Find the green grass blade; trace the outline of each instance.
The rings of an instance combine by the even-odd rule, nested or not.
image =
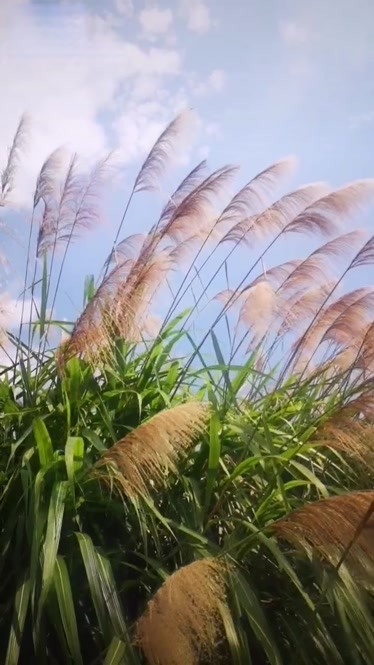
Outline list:
[[[271,665],[282,665],[282,660],[276,643],[274,639],[261,606],[255,594],[242,574],[237,573],[232,579],[233,590],[236,596],[239,605],[246,616],[253,632],[267,656],[268,660]]]
[[[17,665],[19,657],[20,650],[25,622],[29,604],[31,587],[30,584],[29,572],[27,570],[23,575],[15,595],[14,611],[8,645],[5,662],[5,665]]]
[[[46,318],[48,295],[48,291],[49,287],[48,282],[48,269],[47,256],[46,252],[43,256],[43,273],[42,280],[41,297],[40,314],[39,318],[40,330],[40,338],[44,337],[45,330]]]
[[[210,503],[213,491],[220,459],[221,449],[220,432],[221,426],[218,414],[216,412],[211,415],[210,426],[209,451],[208,468],[205,498],[205,511],[208,510]]]
[[[71,653],[74,663],[78,665],[82,665],[83,662],[81,654],[79,637],[75,611],[69,575],[65,561],[60,555],[56,560],[53,577],[53,580],[59,608],[67,643]]]
[[[106,602],[100,578],[100,569],[96,551],[91,539],[87,534],[77,532],[76,535],[85,569],[92,599],[98,621],[99,627],[107,644],[112,636],[112,632],[109,627],[108,616]]]
[[[125,657],[126,645],[119,638],[115,636],[111,642],[105,658],[104,665],[125,665],[126,662]]]
[[[74,481],[75,475],[83,466],[84,450],[84,440],[80,437],[73,437],[69,436],[67,440],[65,447],[65,461],[68,479],[72,482]]]
[[[44,422],[41,418],[36,418],[33,422],[33,428],[35,440],[36,442],[41,466],[43,467],[49,464],[53,461],[53,451],[52,442],[46,426]]]
[[[43,552],[43,564],[42,571],[41,592],[39,601],[38,614],[39,620],[46,599],[53,580],[54,570],[59,545],[65,506],[65,501],[68,485],[68,481],[60,481],[55,483],[53,487],[49,506],[46,531]]]

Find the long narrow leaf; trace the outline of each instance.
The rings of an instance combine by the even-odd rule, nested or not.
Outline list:
[[[71,586],[68,571],[64,559],[59,555],[56,560],[53,577],[54,585],[63,626],[66,638],[74,663],[81,665],[83,664],[81,653],[79,637]]]

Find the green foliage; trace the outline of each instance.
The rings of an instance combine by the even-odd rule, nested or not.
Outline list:
[[[320,314],[307,318],[306,329],[283,363],[279,351],[283,337],[271,337],[271,327],[243,354],[236,354],[239,327],[231,323],[225,306],[200,341],[186,323],[198,311],[197,304],[175,316],[185,291],[195,281],[194,260],[177,291],[159,332],[150,340],[136,337],[134,311],[148,284],[143,273],[118,278],[118,263],[108,275],[113,255],[107,263],[103,280],[96,289],[92,276],[85,279],[83,316],[73,325],[71,340],[56,353],[49,341],[50,331],[70,326],[51,317],[68,248],[79,223],[79,210],[74,221],[53,230],[39,229],[36,256],[44,255],[40,281],[36,261],[31,294],[40,286],[41,305],[35,320],[22,321],[19,334],[6,337],[14,349],[13,360],[0,374],[0,661],[10,665],[28,663],[136,665],[146,662],[143,648],[136,638],[138,622],[163,587],[194,562],[210,559],[229,566],[219,618],[212,614],[212,624],[219,626],[220,638],[214,644],[216,663],[370,665],[373,641],[373,553],[365,549],[374,511],[361,515],[353,511],[356,490],[372,490],[372,379],[367,365],[335,369],[324,355],[314,372],[296,371],[293,362]],[[322,530],[314,542],[303,543],[301,521],[294,542],[280,536],[282,524],[292,512],[333,496],[346,496],[356,519],[342,519],[343,551],[336,551],[337,516],[331,512],[331,539]],[[147,492],[141,495],[126,484],[114,444],[122,440],[120,454],[126,456],[126,445],[134,446],[133,465],[149,462],[138,440],[143,430],[171,454],[152,458],[160,473],[152,478],[152,464],[148,464]],[[232,174],[229,168],[219,170],[197,185],[198,166],[174,194],[187,220],[205,206],[214,187]],[[172,408],[190,401],[210,403],[209,422],[192,443]],[[237,221],[238,212],[248,214],[245,195],[254,198],[263,173],[237,194],[218,220]],[[164,134],[144,163],[130,198],[149,185],[150,167],[164,158]],[[157,225],[143,246],[148,271],[153,264]],[[55,247],[62,242],[66,249],[58,272],[56,292],[51,289],[56,268]],[[158,665],[204,665],[207,657],[186,661],[181,654],[178,661],[165,659]],[[325,230],[324,203],[329,211],[336,199],[321,202],[314,224]],[[177,438],[187,443],[176,461],[178,472],[169,464]],[[192,589],[185,613],[198,611],[198,587]],[[164,412],[164,429],[157,430],[151,417]],[[34,201],[49,203],[39,181]],[[217,326],[223,319],[228,326],[228,346]],[[169,225],[174,209],[166,206],[160,219]],[[252,312],[243,339],[257,325]],[[307,221],[296,211],[296,231]],[[352,188],[339,203],[350,207]],[[365,559],[365,573],[357,567],[358,553]],[[173,612],[168,614],[171,644],[173,639]],[[275,164],[266,175],[267,184],[280,166]],[[244,296],[239,287],[229,298]],[[132,298],[123,295],[130,282]],[[363,449],[363,430],[370,443]],[[331,424],[329,439],[322,435]],[[21,330],[28,323],[28,335]]]
[[[71,360],[62,379],[50,364],[42,373],[47,379],[30,398],[24,391],[22,408],[10,384],[3,380],[2,392],[14,407],[2,416],[1,575],[1,642],[6,663],[26,662],[31,649],[41,662],[142,662],[130,634],[151,595],[173,571],[203,556],[223,556],[235,563],[237,572],[232,574],[231,589],[233,620],[226,617],[227,638],[234,662],[313,662],[347,663],[351,662],[368,663],[372,632],[368,591],[357,586],[352,578],[343,577],[277,542],[270,530],[273,522],[304,503],[356,488],[359,477],[339,454],[314,444],[313,433],[338,405],[335,394],[319,399],[326,389],[322,382],[318,392],[301,384],[283,386],[252,403],[227,398],[226,388],[215,392],[210,425],[205,435],[180,462],[180,476],[169,476],[166,487],[140,502],[123,497],[95,476],[95,464],[102,454],[131,429],[170,405],[172,363],[165,352],[175,334],[172,329],[146,358],[148,373],[136,370],[145,359],[133,354],[114,356],[110,366],[94,374],[86,362]],[[244,370],[232,371],[231,389]],[[213,370],[206,368],[206,385]],[[366,628],[357,618],[366,616]],[[16,374],[15,387],[23,379]]]

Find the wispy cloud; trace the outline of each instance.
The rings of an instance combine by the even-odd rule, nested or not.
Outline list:
[[[174,112],[191,103],[192,90],[187,88],[188,70],[183,62],[182,51],[177,47],[146,45],[128,39],[127,33],[113,19],[113,14],[96,15],[93,10],[86,11],[82,3],[48,4],[38,5],[29,0],[13,4],[13,0],[1,0],[0,15],[0,85],[2,90],[12,92],[3,95],[0,110],[0,165],[5,164],[7,148],[22,113],[28,111],[33,121],[27,152],[27,169],[19,174],[18,192],[21,204],[28,202],[38,170],[46,156],[61,143],[73,151],[77,151],[86,160],[92,160],[112,149],[118,148],[125,164],[138,157],[150,144],[155,135],[171,118]],[[149,7],[130,20],[140,22],[143,33],[150,39],[167,35],[173,27],[172,10]],[[199,0],[186,7],[189,28],[202,32],[210,27],[210,14],[208,8]],[[224,75],[219,69],[211,73],[206,92],[215,92],[223,86]],[[131,2],[116,0],[111,7],[124,14],[131,12]],[[134,107],[140,103],[139,118]]]
[[[182,0],[181,7],[181,12],[186,21],[187,26],[191,31],[202,34],[208,32],[211,28],[213,24],[211,13],[207,4],[202,0]]]
[[[150,40],[152,40],[169,33],[173,23],[173,12],[169,9],[164,9],[157,7],[150,7],[144,9],[140,12],[138,17],[142,30],[143,36]]]
[[[367,127],[374,126],[374,109],[354,114],[350,117],[348,123],[349,129],[354,131],[356,130],[360,130]]]
[[[308,33],[306,27],[299,22],[295,20],[281,20],[279,25],[279,29],[280,35],[283,41],[287,45],[295,45],[305,44],[308,39]]]
[[[222,92],[225,86],[226,82],[226,76],[225,72],[221,69],[214,69],[209,75],[205,81],[201,81],[195,82],[191,85],[191,89],[195,95],[201,96],[213,93],[217,93]]]
[[[117,12],[121,15],[127,16],[127,17],[132,15],[134,11],[134,5],[132,1],[133,0],[114,0],[114,7]]]

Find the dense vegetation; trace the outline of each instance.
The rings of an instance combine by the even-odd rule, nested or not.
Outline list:
[[[360,181],[333,192],[321,184],[304,186],[275,200],[276,189],[294,166],[290,159],[277,163],[255,177],[232,197],[227,189],[236,172],[228,166],[207,175],[205,162],[196,166],[167,201],[149,232],[122,239],[122,227],[134,196],[157,187],[185,118],[179,116],[156,142],[138,174],[109,257],[96,285],[91,277],[86,280],[84,311],[73,325],[53,319],[71,242],[98,221],[97,193],[109,164],[105,159],[86,177],[74,157],[64,172],[59,150],[44,162],[36,184],[25,263],[22,318],[18,334],[3,330],[2,346],[9,359],[1,371],[0,406],[0,660],[6,664],[55,663],[183,665],[214,663],[369,665],[373,657],[374,397],[372,388],[374,288],[368,284],[347,292],[344,280],[374,261],[374,240],[340,226],[374,196],[373,181]],[[21,121],[2,174],[1,205],[10,206],[25,127]],[[308,256],[271,265],[272,248],[299,235],[321,243]],[[230,264],[245,270],[230,287]],[[55,349],[56,332],[62,328],[70,333]]]

